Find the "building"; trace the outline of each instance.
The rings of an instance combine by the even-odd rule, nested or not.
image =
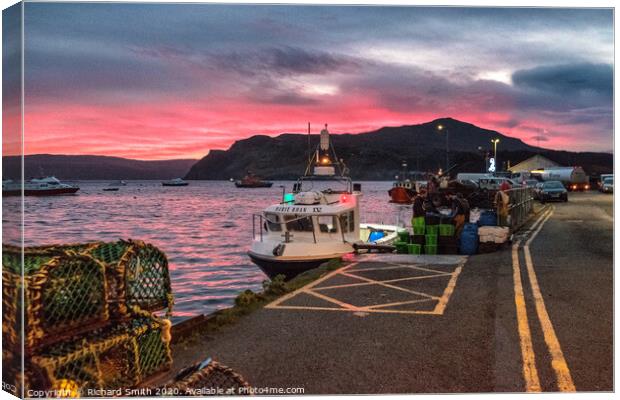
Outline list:
[[[550,168],[559,167],[559,164],[547,158],[537,154],[515,165],[508,168],[512,173],[523,172],[529,172],[533,170],[546,169]]]

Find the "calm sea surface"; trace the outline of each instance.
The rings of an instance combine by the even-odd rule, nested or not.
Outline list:
[[[259,290],[267,277],[246,256],[252,237],[252,213],[258,213],[267,206],[280,201],[283,184],[290,193],[293,182],[275,182],[272,188],[246,189],[235,188],[233,183],[218,181],[192,181],[188,187],[162,187],[159,181],[130,181],[117,192],[102,191],[110,182],[79,182],[80,190],[75,196],[25,197],[25,245],[40,245],[95,241],[113,241],[123,238],[139,239],[153,244],[165,252],[169,259],[175,302],[174,316],[180,319],[199,314],[208,313],[231,304],[238,293],[246,289]],[[410,208],[389,204],[387,191],[391,186],[391,182],[362,182],[362,222],[396,223],[398,219],[410,219]],[[4,241],[10,243],[12,234],[10,228],[19,214],[19,198],[3,198]]]

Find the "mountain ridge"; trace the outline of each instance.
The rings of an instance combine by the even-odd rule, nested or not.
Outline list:
[[[591,152],[577,153],[540,148],[526,144],[520,139],[451,118],[440,118],[422,124],[380,128],[376,130],[356,134],[346,133],[330,135],[339,158],[344,159],[354,179],[379,180],[391,180],[400,169],[402,161],[407,161],[410,169],[435,171],[445,167],[446,143],[446,128],[448,133],[451,165],[457,164],[454,172],[483,171],[485,158],[479,148],[492,153],[491,139],[499,138],[498,157],[500,163],[510,161],[512,166],[535,154],[541,154],[560,163],[583,164],[584,168],[591,167],[593,173],[613,168],[613,155],[605,153],[595,153]],[[226,150],[213,150],[194,165],[184,178],[189,179],[210,179],[217,180],[241,177],[249,170],[266,179],[295,179],[303,173],[308,155],[307,148],[308,135],[304,134],[283,133],[277,136],[257,135],[235,142]],[[310,137],[312,150],[318,143],[318,134]],[[440,133],[436,128],[439,124],[445,127]],[[589,158],[596,158],[596,163],[590,165]]]
[[[24,156],[25,179],[42,176],[55,176],[60,179],[91,180],[149,179],[169,179],[184,176],[197,160],[193,159],[152,160],[138,160],[112,156],[92,155],[71,155],[36,154]],[[3,166],[3,179],[20,180],[21,156],[3,156],[2,160]]]

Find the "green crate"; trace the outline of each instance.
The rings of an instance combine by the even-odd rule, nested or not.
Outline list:
[[[412,219],[412,226],[417,227],[424,227],[425,225],[425,217],[415,217],[413,218]]]
[[[437,246],[435,245],[425,245],[425,254],[433,255],[437,254]]]
[[[425,233],[425,226],[413,226],[413,231],[414,235],[424,235]]]
[[[399,254],[407,254],[408,250],[408,244],[404,242],[395,241],[394,244],[396,248],[396,252]]]
[[[425,243],[426,245],[437,246],[437,235],[426,235],[425,238]]]
[[[438,235],[439,231],[439,225],[427,225],[426,227],[426,231],[425,233],[429,235]]]
[[[397,232],[398,238],[399,241],[402,242],[407,243],[409,240],[409,232],[406,230],[402,230]]]
[[[421,254],[422,252],[422,245],[418,244],[408,244],[408,253],[411,254]]]
[[[455,229],[454,225],[448,224],[440,224],[439,227],[439,235],[442,236],[454,236],[455,230]]]

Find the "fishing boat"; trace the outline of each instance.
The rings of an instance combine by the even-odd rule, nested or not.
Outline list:
[[[79,190],[79,186],[65,183],[62,182],[55,177],[51,176],[49,177],[39,178],[35,178],[28,181],[23,185],[23,192],[24,196],[42,196],[63,195],[74,194]],[[22,186],[20,183],[9,180],[5,180],[3,183],[3,196],[20,196],[22,193]]]
[[[263,180],[253,174],[249,170],[246,176],[240,180],[235,181],[235,186],[239,188],[268,188],[272,186],[273,182]]]
[[[402,204],[411,204],[416,193],[415,182],[411,180],[409,175],[407,163],[403,161],[402,165],[402,169],[401,174],[397,176],[392,188],[388,190],[388,195],[389,193],[391,203]]]
[[[321,132],[320,143],[309,159],[305,174],[294,184],[292,193],[284,194],[280,202],[267,207],[262,213],[253,215],[253,240],[248,254],[252,261],[262,269],[265,274],[272,278],[281,274],[290,279],[302,272],[315,268],[325,262],[355,251],[356,246],[365,244],[388,245],[396,240],[398,230],[403,229],[396,226],[361,223],[360,216],[361,185],[353,183],[348,176],[343,161],[338,159],[330,142],[327,126]]]
[[[183,186],[188,186],[189,184],[189,182],[182,180],[184,179],[178,178],[174,178],[176,179],[173,179],[165,181],[162,182],[162,186],[172,186],[176,187]]]

